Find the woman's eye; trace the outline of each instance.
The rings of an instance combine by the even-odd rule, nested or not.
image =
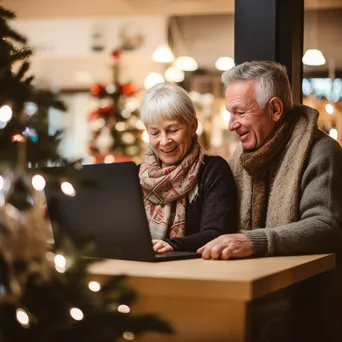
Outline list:
[[[175,133],[179,130],[177,129],[173,129],[175,130],[170,130],[171,133]]]
[[[156,136],[160,133],[156,132],[151,132],[149,133],[153,136]]]

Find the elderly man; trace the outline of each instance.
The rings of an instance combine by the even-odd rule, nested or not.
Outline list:
[[[265,61],[254,61],[241,64],[222,74],[222,81],[226,86],[226,106],[231,115],[229,129],[236,132],[241,142],[241,147],[234,156],[231,165],[237,184],[239,195],[239,233],[222,235],[198,249],[204,259],[221,259],[332,252],[342,247],[342,150],[337,142],[318,129],[317,124],[318,112],[312,108],[301,105],[293,105],[289,81],[284,67],[278,63]]]

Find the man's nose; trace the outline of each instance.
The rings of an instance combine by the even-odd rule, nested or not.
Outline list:
[[[233,131],[237,129],[239,125],[238,123],[232,115],[231,115],[228,125],[228,129],[231,131]]]

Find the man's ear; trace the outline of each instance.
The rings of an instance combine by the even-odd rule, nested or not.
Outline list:
[[[282,117],[284,113],[284,107],[283,103],[281,99],[277,97],[274,97],[270,99],[269,104],[271,111],[272,118],[274,122],[278,122]]]
[[[195,136],[198,126],[198,120],[199,119],[195,118],[192,124],[192,128],[191,133],[192,131],[192,136]]]

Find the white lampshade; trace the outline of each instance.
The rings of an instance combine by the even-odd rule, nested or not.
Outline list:
[[[235,63],[233,58],[229,57],[219,57],[215,63],[216,70],[217,69],[222,71],[226,71],[229,70],[235,66]]]
[[[191,57],[187,56],[181,56],[177,58],[176,59],[173,64],[174,66],[180,70],[187,71],[193,71],[197,69],[198,67],[198,65],[195,59]]]
[[[317,66],[324,65],[326,62],[325,58],[321,51],[317,49],[308,49],[305,53],[302,59],[303,64],[311,66]]]
[[[185,76],[183,71],[178,69],[178,68],[172,66],[168,68],[167,68],[164,74],[165,78],[168,82],[176,83],[181,82],[184,80]]]
[[[159,83],[163,83],[164,82],[164,78],[161,74],[157,73],[150,73],[144,80],[144,87],[147,89],[149,89],[155,85]]]
[[[155,50],[152,56],[152,59],[157,62],[165,63],[169,63],[173,61],[174,60],[174,56],[170,48],[167,44],[162,44]]]

